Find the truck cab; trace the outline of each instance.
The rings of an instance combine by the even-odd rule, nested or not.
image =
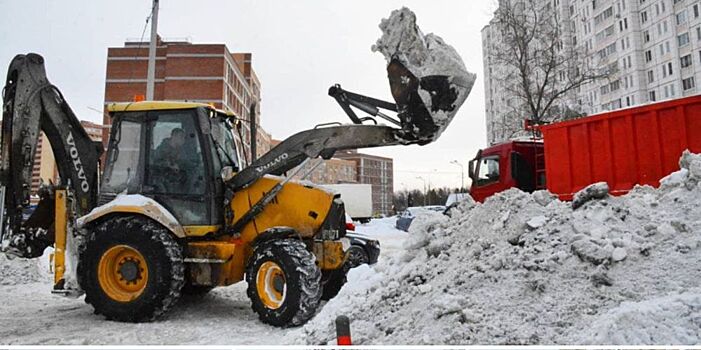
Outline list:
[[[479,151],[474,159],[469,162],[469,175],[472,180],[470,194],[476,202],[484,202],[489,196],[513,187],[529,192],[545,188],[545,171],[543,142],[539,140],[531,140],[527,141],[514,141],[498,144]]]

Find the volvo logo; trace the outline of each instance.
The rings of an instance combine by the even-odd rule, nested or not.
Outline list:
[[[283,153],[270,162],[261,166],[255,168],[258,173],[263,173],[275,166],[276,166],[289,157],[288,153]]]
[[[78,179],[80,182],[80,186],[82,191],[87,193],[90,189],[90,187],[81,161],[79,157],[79,153],[75,144],[75,141],[73,137],[72,132],[69,132],[66,141],[69,146],[69,154],[73,163],[74,169],[76,171]]]

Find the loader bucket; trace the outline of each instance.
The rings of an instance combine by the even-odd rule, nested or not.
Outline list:
[[[424,35],[417,26],[415,14],[405,7],[392,12],[389,18],[382,20],[379,27],[384,34],[371,49],[383,54],[388,62],[387,68],[391,91],[396,103],[402,128],[402,137],[413,143],[424,144],[435,141],[448,126],[469,94],[475,82],[475,75],[467,71],[461,57],[453,47],[447,44],[439,36],[432,34]]]
[[[399,60],[393,59],[387,68],[391,91],[394,99],[397,104],[398,113],[401,123],[404,136],[407,140],[416,141],[421,145],[435,141],[452,120],[458,109],[464,101],[466,96],[460,95],[469,93],[469,87],[465,93],[465,88],[454,83],[454,77],[443,75],[430,75],[418,78],[402,64]]]

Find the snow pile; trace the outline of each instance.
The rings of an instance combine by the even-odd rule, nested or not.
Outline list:
[[[383,53],[388,63],[395,59],[402,63],[420,82],[418,93],[429,112],[437,129],[432,131],[431,139],[436,140],[449,124],[469,94],[476,79],[475,74],[468,72],[461,57],[453,47],[445,43],[442,38],[432,33],[424,35],[416,24],[416,15],[407,7],[392,11],[389,18],[382,20],[379,26],[383,34],[372,47],[372,51]],[[434,86],[429,87],[429,79],[438,76],[447,76],[450,93]],[[436,100],[436,95],[438,91],[448,95],[454,94],[451,108],[445,109],[438,105],[440,99]],[[407,84],[409,79],[403,77],[403,84]],[[415,123],[419,121],[408,121]]]
[[[335,344],[333,320],[342,313],[350,317],[354,341],[358,344],[698,344],[701,340],[701,273],[701,184],[701,156],[685,153],[680,162],[683,169],[664,179],[661,188],[637,187],[626,196],[593,198],[577,209],[544,191],[529,194],[513,189],[494,196],[482,204],[464,203],[453,212],[452,217],[425,216],[415,219],[404,251],[380,261],[374,268],[364,267],[350,271],[348,285],[305,326],[289,335],[288,341],[312,344]]]
[[[48,271],[48,255],[52,249],[47,249],[47,253],[41,257],[33,259],[26,259],[0,253],[0,285],[13,285],[40,282],[50,282],[50,275]]]

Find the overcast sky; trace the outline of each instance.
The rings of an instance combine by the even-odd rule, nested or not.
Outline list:
[[[467,178],[467,163],[486,142],[484,114],[484,88],[480,29],[489,22],[494,6],[494,1],[458,0],[449,1],[429,0],[417,1],[371,0],[339,1],[326,0],[292,1],[252,0],[210,1],[160,0],[159,33],[164,39],[188,37],[195,43],[225,43],[232,52],[252,52],[254,67],[262,83],[262,126],[278,140],[320,123],[335,121],[348,122],[346,116],[327,92],[329,86],[338,83],[348,90],[392,101],[386,77],[385,62],[381,54],[371,52],[370,47],[381,35],[377,24],[393,10],[405,5],[416,13],[418,25],[424,33],[435,32],[461,54],[469,71],[476,73],[478,78],[470,96],[449,127],[437,142],[424,146],[399,146],[370,149],[363,152],[394,158],[394,189],[421,188],[426,184],[456,187],[460,185],[460,167],[449,163],[454,159],[464,164]],[[0,70],[0,78],[4,84],[7,66],[16,53],[38,52],[45,57],[49,79],[60,89],[79,118],[100,123],[103,99],[107,48],[122,46],[126,38],[141,38],[152,0],[88,1],[0,0]],[[144,35],[148,39],[150,27]]]

